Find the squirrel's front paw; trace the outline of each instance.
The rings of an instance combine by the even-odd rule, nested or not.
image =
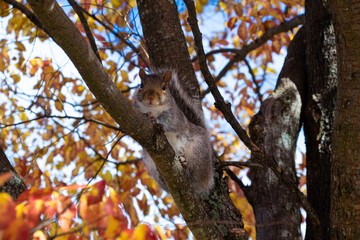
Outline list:
[[[156,123],[157,121],[156,117],[155,116],[152,112],[149,112],[145,113],[146,116],[150,118],[153,123]]]
[[[187,162],[184,156],[176,156],[177,160],[180,162],[181,166],[185,169],[187,168]]]

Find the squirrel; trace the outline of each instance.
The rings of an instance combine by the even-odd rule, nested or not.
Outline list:
[[[164,71],[155,71],[147,75],[144,70],[140,68],[139,75],[141,79],[141,84],[135,94],[134,106],[158,123],[162,125],[166,137],[175,152],[175,158],[180,161],[181,165],[184,169],[187,177],[191,185],[197,194],[203,194],[208,192],[214,185],[213,153],[208,132],[205,126],[205,122],[201,106],[201,102],[199,99],[191,98],[184,90],[179,82],[178,77],[176,72],[172,70]],[[149,172],[164,190],[168,192],[168,189],[149,154],[143,148],[143,158]],[[179,107],[182,103],[189,109],[197,120],[191,122]],[[176,101],[174,95],[181,100]],[[193,122],[199,123],[196,126]]]

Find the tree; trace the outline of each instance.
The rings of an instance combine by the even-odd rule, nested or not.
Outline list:
[[[139,0],[135,1],[68,1],[71,6],[60,7],[54,0],[30,1],[30,5],[10,0],[3,0],[0,4],[8,37],[1,40],[0,68],[4,76],[1,94],[7,99],[0,105],[1,135],[2,145],[15,161],[17,172],[29,188],[14,202],[7,194],[0,194],[0,214],[6,213],[8,218],[0,223],[0,232],[6,237],[27,239],[29,235],[39,238],[97,236],[101,238],[150,239],[173,237],[181,240],[189,235],[188,229],[174,221],[180,213],[197,239],[247,239],[247,234],[255,238],[255,225],[257,239],[300,239],[301,207],[307,212],[307,239],[339,239],[341,223],[348,227],[344,239],[349,239],[359,233],[355,223],[358,216],[356,201],[358,196],[356,168],[359,138],[352,134],[358,127],[358,103],[345,98],[350,83],[339,79],[349,80],[353,85],[353,99],[357,99],[357,38],[348,32],[358,33],[358,29],[343,29],[341,24],[351,19],[342,14],[352,3],[331,3],[332,10],[324,1],[305,1],[306,16],[297,14],[304,7],[302,1],[197,1],[196,5],[190,0],[184,2]],[[130,102],[136,84],[132,81],[140,67],[151,66],[176,68],[190,95],[196,98],[202,97],[214,138],[212,142],[216,152],[222,153],[216,165],[216,186],[207,196],[198,196],[192,191],[187,180],[174,162],[174,153],[159,126],[133,108]],[[55,66],[51,59],[24,56],[37,40],[47,42],[52,40],[62,48],[79,72],[86,85],[76,76],[68,76],[61,66]],[[148,175],[132,139],[144,147],[152,157],[170,190],[172,198],[162,192]],[[197,22],[207,21],[209,11],[214,14],[222,13],[227,27],[212,36],[206,46]],[[274,92],[263,90],[273,69],[269,66],[274,56],[290,43]],[[303,122],[307,148],[303,162],[297,167],[294,161],[297,138]],[[139,216],[151,216],[156,223],[159,217],[174,225],[170,230],[158,225],[140,224]],[[239,179],[246,166],[251,185],[247,186]],[[337,201],[345,192],[351,196],[351,201]],[[343,160],[350,160],[343,174],[339,169]],[[246,198],[253,207],[256,224],[250,221],[252,216]],[[338,51],[340,58],[338,74],[334,56]],[[12,172],[6,157],[1,157],[3,165]],[[31,89],[23,90],[24,82],[32,82]],[[141,22],[142,37],[138,30],[137,13]],[[10,175],[1,175],[0,183],[6,182]],[[345,91],[339,91],[334,99],[338,83]],[[342,150],[353,149],[346,158]],[[335,36],[345,36],[338,41],[335,49]],[[343,98],[350,108],[344,108],[344,102],[335,100]],[[242,126],[249,125],[250,119],[249,136]],[[75,178],[83,178],[87,184],[83,185]],[[209,93],[216,99],[214,109]],[[349,127],[340,128],[350,118]],[[303,194],[306,182],[308,198]],[[229,130],[223,120],[229,123],[233,130]],[[90,186],[94,179],[103,179]],[[331,20],[335,19],[335,33]],[[352,62],[346,65],[347,56]],[[354,145],[342,145],[349,141]],[[306,20],[306,25],[297,30]],[[307,167],[306,179],[303,171]],[[222,67],[220,61],[227,61]]]

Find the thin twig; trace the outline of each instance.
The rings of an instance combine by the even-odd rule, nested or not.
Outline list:
[[[85,117],[79,117],[64,115],[66,116],[47,115],[42,115],[35,118],[24,121],[11,124],[8,124],[0,123],[0,129],[4,128],[9,127],[15,126],[32,122],[32,121],[36,121],[45,118],[51,118],[66,119],[70,119],[83,120],[86,122],[93,122],[97,124],[99,124],[105,127],[115,130],[123,132],[119,127],[116,127],[100,121],[98,120]]]
[[[255,91],[258,96],[260,103],[262,103],[263,96],[262,95],[260,92],[260,87],[257,82],[256,79],[254,72],[249,63],[245,58],[244,61],[248,68],[249,72],[252,77],[253,83],[254,83],[256,87],[256,91]]]
[[[69,3],[72,7],[78,16],[83,27],[85,31],[87,37],[89,41],[91,47],[101,64],[101,60],[95,40],[92,34],[91,30],[83,13],[81,9],[77,3],[73,0],[68,0]]]
[[[246,190],[246,187],[242,182],[236,175],[236,174],[227,167],[226,166],[225,170],[228,175],[240,188],[244,190],[245,188]]]

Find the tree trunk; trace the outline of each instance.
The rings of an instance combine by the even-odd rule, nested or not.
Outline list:
[[[360,1],[350,0],[330,1],[331,10],[335,24],[338,64],[338,89],[336,97],[335,117],[333,130],[332,143],[333,153],[331,171],[331,209],[330,213],[331,221],[331,239],[360,239],[360,40]]]
[[[152,0],[138,0],[137,5],[139,10],[139,14],[142,25],[145,40],[152,66],[156,68],[173,68],[177,70],[179,74],[179,79],[183,79],[183,84],[187,89],[190,94],[194,97],[199,97],[199,86],[190,59],[186,43],[185,37],[182,31],[175,1],[161,0],[154,1]],[[224,235],[228,239],[247,239],[243,226],[242,216],[233,204],[229,196],[229,192],[226,180],[222,178],[223,172],[221,169],[217,171],[215,189],[211,191],[208,197],[201,200],[212,222],[216,224],[218,228]],[[190,229],[192,224],[188,222]],[[182,110],[187,114],[186,109]]]
[[[264,101],[259,112],[253,118],[250,125],[250,135],[255,144],[276,160],[286,178],[296,182],[296,176],[294,159],[298,134],[300,129],[301,98],[298,89],[305,90],[301,85],[304,81],[305,75],[305,56],[304,52],[305,44],[304,40],[305,34],[303,28],[297,34],[288,49],[288,53],[281,73],[280,74],[275,92]],[[301,239],[300,227],[301,219],[299,202],[295,193],[286,186],[282,185],[273,172],[269,169],[251,169],[249,176],[252,182],[251,187],[244,191],[254,210],[256,221],[256,231],[257,239],[275,239]],[[252,157],[252,161],[256,162],[256,158]]]
[[[2,148],[0,146],[0,175],[9,172],[11,172],[13,175],[4,185],[0,186],[0,192],[6,192],[11,195],[14,200],[16,200],[21,193],[26,189],[26,186],[13,167],[6,156]]]
[[[319,239],[319,232],[322,236],[321,239],[329,239],[330,186],[331,141],[333,119],[333,111],[335,104],[336,84],[336,60],[335,37],[327,2],[323,0],[308,0],[305,2],[306,18],[306,38],[307,42],[306,53],[307,81],[307,89],[306,104],[304,114],[304,129],[306,141],[307,193],[310,202],[314,208],[320,220],[321,230],[313,227],[313,223],[311,219],[307,218],[306,240]]]

